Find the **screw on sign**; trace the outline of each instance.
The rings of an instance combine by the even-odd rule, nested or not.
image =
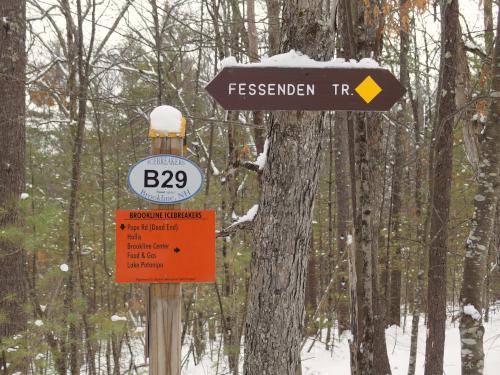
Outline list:
[[[390,71],[376,66],[374,60],[369,64],[345,62],[320,62],[302,59],[303,55],[297,55],[302,58],[296,66],[275,66],[263,64],[232,65],[224,67],[218,74],[204,89],[226,110],[338,110],[361,111],[387,111],[402,97],[405,91],[403,87]],[[292,53],[271,57],[277,60],[277,65]],[[304,67],[299,65],[305,60]]]

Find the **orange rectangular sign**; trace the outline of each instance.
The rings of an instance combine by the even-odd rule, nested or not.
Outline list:
[[[116,210],[116,281],[123,283],[157,283],[180,282],[215,282],[215,212],[210,210]]]

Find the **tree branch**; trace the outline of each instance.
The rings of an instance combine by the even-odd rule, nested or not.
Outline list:
[[[241,230],[249,230],[253,229],[254,225],[253,221],[242,221],[244,222],[239,222],[232,224],[229,226],[225,228],[220,231],[216,232],[216,238],[227,237],[233,235],[237,232]]]

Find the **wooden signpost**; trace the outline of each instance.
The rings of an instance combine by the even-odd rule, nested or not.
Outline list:
[[[403,87],[390,71],[380,68],[332,68],[328,67],[312,68],[234,66],[225,68],[204,88],[225,110],[337,110],[360,111],[387,111],[402,97],[405,91]]]
[[[181,323],[182,289],[180,283],[155,283],[150,285],[149,289],[148,328],[147,353],[149,357],[149,375],[181,375]],[[185,134],[181,134],[176,137],[155,137],[151,139],[151,151],[152,155],[163,154],[183,155],[183,142]],[[155,209],[179,209],[181,205],[156,205]]]
[[[185,132],[185,120],[177,109],[167,106],[159,106],[152,112],[151,117],[156,123],[156,129],[152,126],[149,133],[151,140],[151,156],[140,161],[130,169],[128,180],[130,189],[140,197],[154,204],[152,210],[116,210],[116,282],[149,283],[148,296],[148,321],[146,355],[149,359],[149,375],[181,375],[181,330],[182,282],[215,282],[215,212],[204,210],[180,210],[180,202],[189,199],[199,192],[203,182],[203,176],[197,165],[182,157]]]
[[[215,282],[215,215],[213,211],[180,211],[179,202],[190,198],[200,190],[203,180],[202,174],[195,164],[182,157],[185,132],[185,121],[179,111],[169,106],[160,106],[153,111],[151,118],[158,126],[150,129],[152,156],[139,161],[129,172],[128,181],[130,189],[142,198],[156,204],[153,211],[116,211],[117,282],[149,282],[147,354],[150,358],[149,375],[181,375],[181,309],[182,301],[181,282]],[[404,88],[388,70],[373,68],[336,68],[328,67],[314,68],[233,66],[224,68],[207,86],[206,90],[227,110],[321,110],[386,111],[403,96]],[[178,127],[171,127],[163,121],[163,114],[171,121],[178,122]]]

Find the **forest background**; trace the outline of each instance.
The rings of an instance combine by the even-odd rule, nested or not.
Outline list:
[[[374,0],[345,1],[233,0],[25,0],[0,0],[0,31],[24,40],[21,52],[1,38],[0,68],[25,65],[14,81],[1,80],[0,237],[0,370],[5,373],[116,374],[146,371],[141,349],[144,339],[146,303],[144,286],[114,283],[114,209],[148,209],[148,205],[130,192],[125,182],[129,166],[149,154],[149,114],[156,105],[169,104],[179,109],[187,119],[186,156],[200,165],[206,175],[204,190],[184,207],[188,209],[214,209],[217,213],[217,282],[213,284],[186,284],[183,288],[183,364],[211,359],[213,374],[241,372],[245,334],[264,329],[249,317],[261,317],[251,300],[265,288],[250,276],[252,257],[259,258],[269,208],[284,197],[269,202],[264,188],[270,180],[269,160],[289,159],[302,192],[312,188],[311,203],[303,205],[307,231],[296,249],[304,265],[290,269],[298,279],[291,287],[304,292],[285,301],[282,308],[304,307],[290,312],[289,321],[297,323],[292,344],[284,337],[273,353],[300,352],[308,337],[330,352],[342,338],[350,340],[352,374],[366,374],[363,366],[372,366],[375,375],[391,372],[383,331],[386,326],[412,326],[407,374],[415,373],[419,320],[429,325],[428,346],[444,347],[444,322],[460,324],[464,374],[478,374],[483,365],[481,324],[498,314],[500,295],[500,212],[496,204],[499,142],[493,125],[498,125],[498,106],[494,57],[498,4],[491,0],[476,1]],[[292,123],[297,139],[286,135],[287,115],[257,112],[226,112],[205,93],[204,87],[217,73],[230,55],[245,64],[294,48],[316,59],[371,57],[393,72],[408,90],[405,98],[386,114],[362,115],[338,112],[306,115],[303,123]],[[426,351],[426,375],[442,374],[443,350]],[[259,365],[251,353],[263,349],[249,337],[244,373],[256,375]],[[259,203],[257,219],[232,225]],[[269,155],[264,171],[253,163],[260,154]],[[296,130],[308,126],[319,129],[315,134]],[[291,355],[290,366],[297,366],[301,356]],[[367,212],[371,221],[367,227],[361,219]],[[488,355],[499,355],[499,343]],[[279,231],[277,241],[286,236]]]

